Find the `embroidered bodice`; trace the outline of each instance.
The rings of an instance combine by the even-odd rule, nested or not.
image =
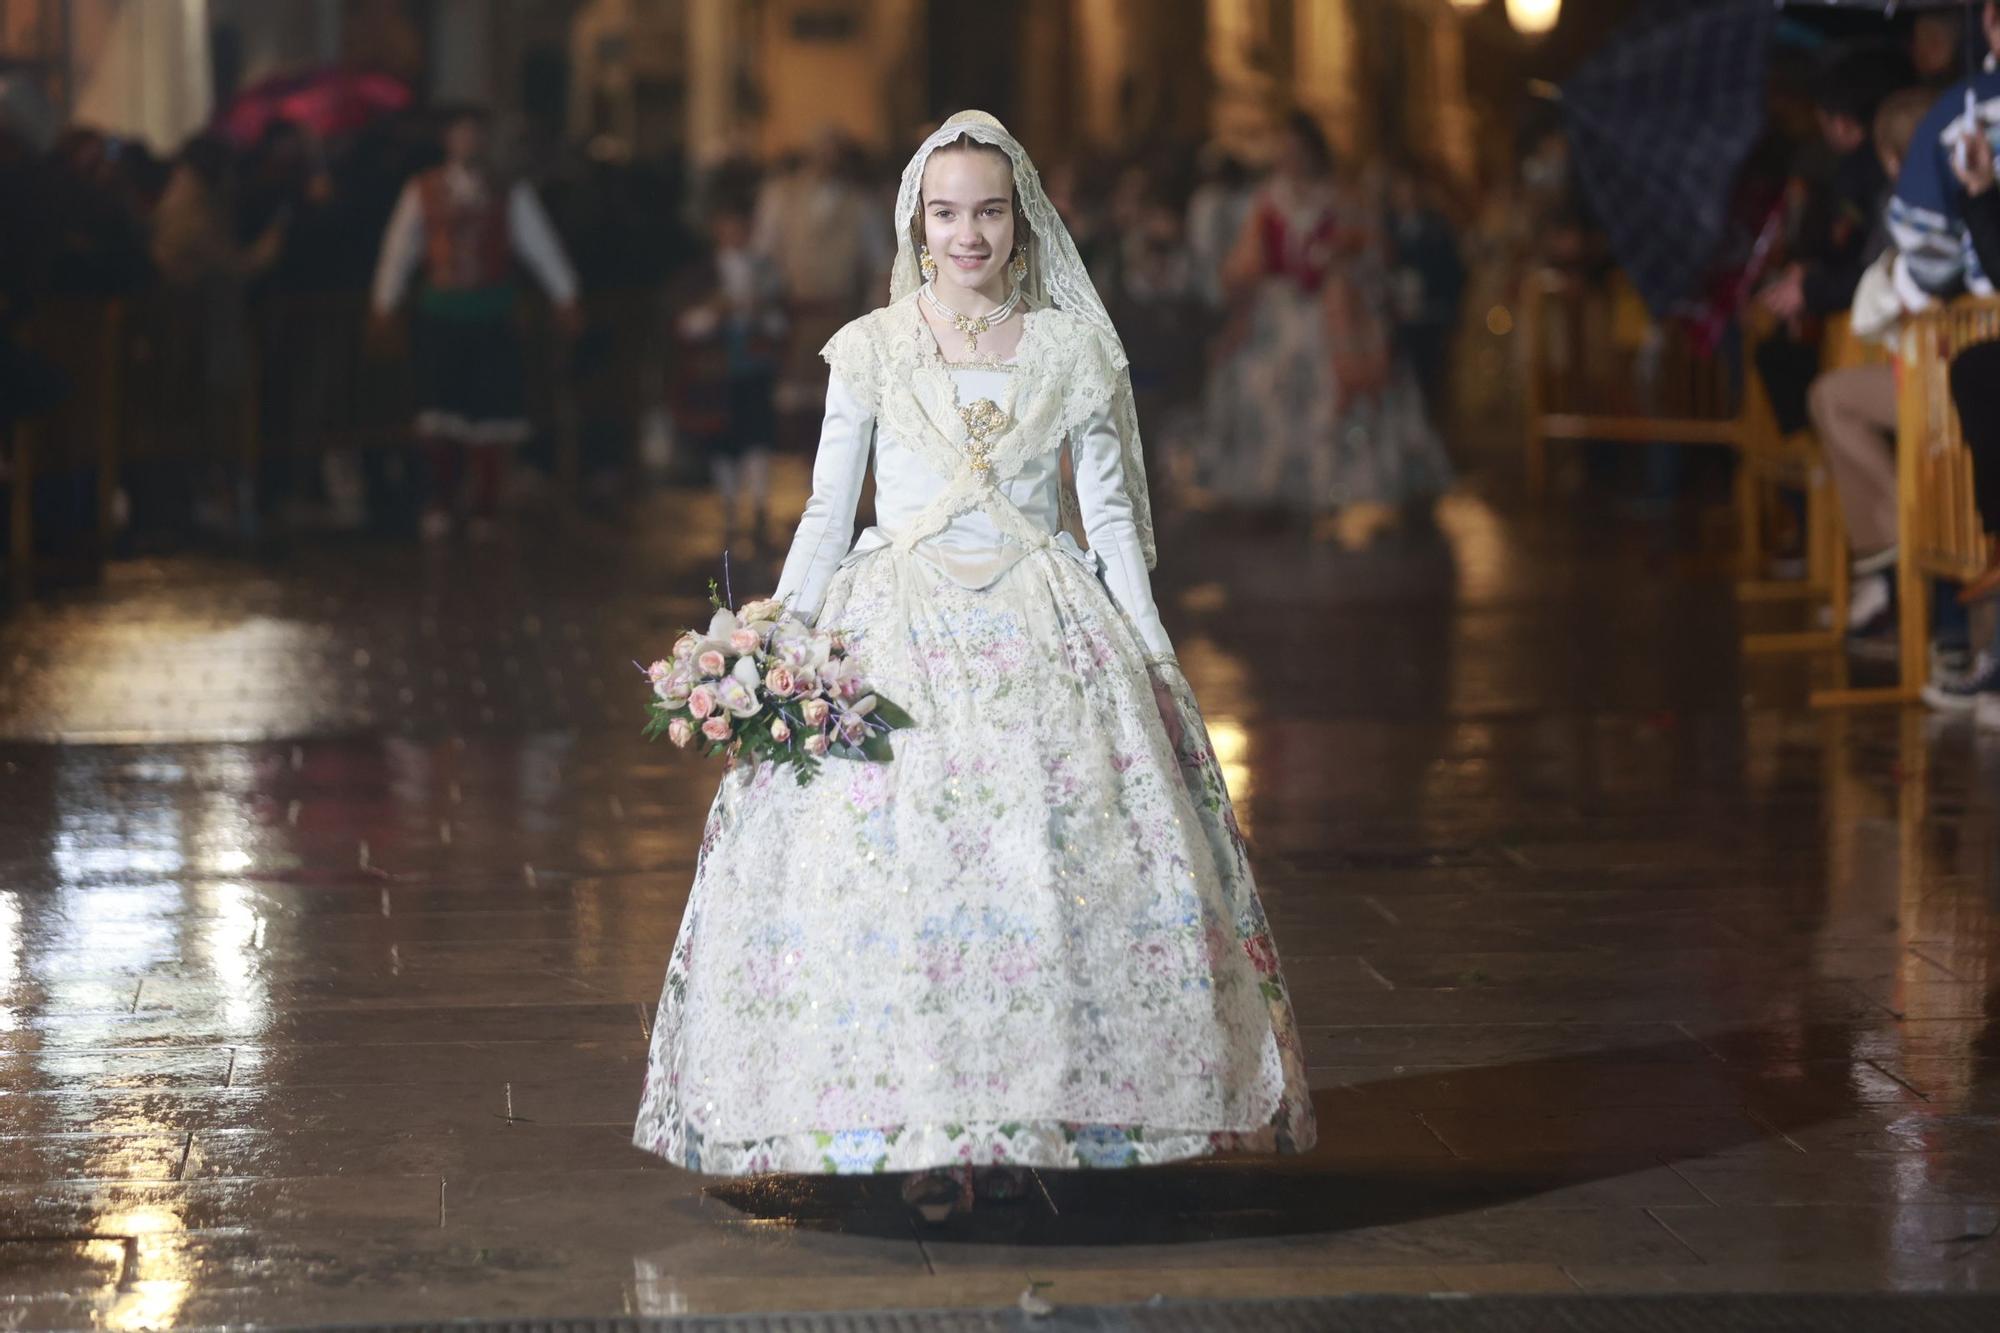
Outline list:
[[[844,562],[891,544],[915,554],[967,589],[989,587],[1031,552],[1047,549],[1077,560],[1098,572],[1154,659],[1172,658],[1172,648],[1157,613],[1139,544],[1112,405],[1113,351],[1099,332],[1057,308],[1029,311],[1014,361],[993,367],[947,362],[910,296],[846,325],[823,349],[833,372],[809,500],[776,591],[801,616],[815,616],[833,573]],[[872,451],[877,523],[850,545],[855,512]],[[1064,529],[1062,460],[1067,447],[1086,550]]]

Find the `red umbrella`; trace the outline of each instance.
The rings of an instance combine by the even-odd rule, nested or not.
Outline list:
[[[380,116],[408,108],[414,99],[408,87],[396,78],[378,72],[335,68],[266,79],[237,94],[216,117],[215,128],[239,146],[253,145],[273,123],[289,121],[325,139],[362,128]]]

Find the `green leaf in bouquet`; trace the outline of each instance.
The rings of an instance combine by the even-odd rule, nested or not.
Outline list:
[[[903,708],[877,693],[872,714],[893,728],[905,728],[914,726],[915,722]]]
[[[878,763],[887,763],[893,759],[893,750],[890,733],[872,731],[860,748],[863,756],[868,761]]]

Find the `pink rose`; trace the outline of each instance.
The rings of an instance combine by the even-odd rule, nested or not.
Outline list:
[[[824,700],[815,698],[806,701],[801,708],[803,719],[809,726],[816,727],[823,726],[829,714],[829,706]]]
[[[772,740],[782,745],[788,743],[791,737],[791,730],[787,722],[782,718],[776,718],[770,726],[770,733]]]
[[[683,634],[676,642],[673,649],[673,656],[676,662],[685,662],[693,657],[699,641],[695,634],[689,632]]]
[[[673,718],[669,725],[667,736],[675,746],[685,748],[691,741],[694,735],[694,727],[687,718]]]
[[[756,652],[762,644],[761,637],[756,629],[740,628],[731,634],[729,642],[731,650],[738,654],[747,654]]]
[[[830,746],[827,737],[822,733],[816,733],[804,739],[803,748],[806,754],[815,757],[825,756]]]
[[[719,715],[710,717],[703,722],[701,729],[703,736],[710,740],[719,742],[730,739],[732,732],[730,718]]]
[[[791,669],[781,663],[773,666],[767,673],[764,679],[764,684],[767,691],[775,696],[784,697],[791,695],[795,687],[795,678]]]
[[[679,707],[687,702],[691,689],[691,683],[683,673],[676,669],[654,683],[654,690],[659,700],[671,708]]]
[[[705,719],[715,710],[717,702],[715,689],[711,686],[704,684],[694,688],[688,696],[687,707],[695,719]]]
[[[647,675],[650,682],[656,685],[670,674],[674,667],[674,663],[664,660],[656,660],[647,669]]]
[[[700,653],[696,660],[697,669],[705,676],[718,677],[724,674],[727,664],[723,653],[718,650],[711,649]]]

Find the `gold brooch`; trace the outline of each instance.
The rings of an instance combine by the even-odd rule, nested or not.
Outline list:
[[[983,474],[989,471],[991,466],[991,452],[994,439],[1011,425],[1010,418],[996,403],[988,399],[979,399],[958,409],[967,432],[970,464],[975,472]]]

